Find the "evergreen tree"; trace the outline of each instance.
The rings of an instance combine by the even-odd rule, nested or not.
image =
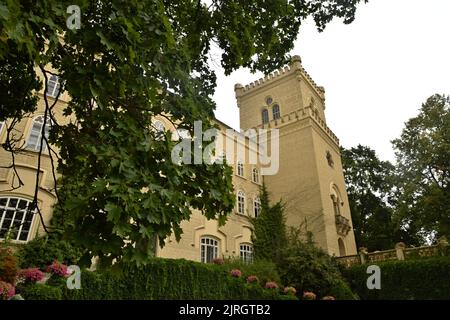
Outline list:
[[[260,192],[261,204],[261,212],[258,217],[252,219],[254,231],[252,238],[255,259],[262,260],[268,260],[276,262],[280,260],[282,247],[286,245],[286,229],[284,211],[284,204],[280,201],[272,206],[270,205],[269,194],[265,185],[263,184]]]

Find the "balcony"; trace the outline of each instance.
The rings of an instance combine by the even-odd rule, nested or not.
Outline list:
[[[341,215],[335,215],[335,219],[337,231],[338,234],[342,236],[345,236],[350,232],[351,228],[349,219],[348,219]]]

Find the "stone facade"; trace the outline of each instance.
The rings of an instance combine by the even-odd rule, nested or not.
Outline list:
[[[287,222],[289,226],[296,226],[312,232],[315,241],[331,255],[341,256],[357,254],[342,168],[338,139],[327,126],[325,118],[325,96],[324,89],[316,85],[301,65],[300,57],[295,56],[290,65],[262,79],[244,87],[238,84],[235,88],[242,129],[279,129],[279,169],[276,174],[261,176],[262,165],[258,162],[252,165],[235,150],[232,159],[226,158],[234,168],[233,182],[238,203],[224,226],[219,227],[217,221],[207,219],[198,212],[193,211],[191,219],[182,223],[184,233],[179,243],[172,237],[168,238],[163,249],[158,249],[157,256],[169,258],[184,258],[197,261],[208,261],[216,257],[240,257],[246,259],[251,255],[251,224],[248,218],[258,213],[259,189],[263,181],[267,184],[272,203],[281,199],[286,203]],[[34,193],[38,152],[27,150],[15,157],[16,167],[24,185],[12,190],[13,180],[17,179],[12,168],[0,168],[0,201],[11,198],[32,200]],[[50,219],[55,199],[50,157],[44,154],[41,165],[41,178],[39,184],[39,206],[46,224]],[[242,148],[246,154],[258,147],[242,134],[235,132],[230,135],[230,128],[217,120],[221,134],[229,140],[238,137],[233,148]],[[33,127],[33,121],[44,112],[44,102],[41,98],[36,114],[26,118],[16,126],[17,135],[25,146]],[[34,215],[28,237],[20,242],[28,241],[44,231],[39,217]],[[0,167],[8,167],[11,163],[11,155],[0,148]],[[4,204],[0,203],[0,225],[5,228],[9,202]],[[70,97],[63,93],[54,110],[61,110]],[[158,119],[166,129],[174,131],[174,126],[162,117]],[[0,130],[0,142],[4,142],[6,134],[4,124]],[[57,115],[58,121],[69,121],[60,111]]]

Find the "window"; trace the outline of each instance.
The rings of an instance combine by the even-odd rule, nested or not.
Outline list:
[[[201,239],[201,262],[204,263],[209,263],[213,262],[213,260],[218,258],[218,241],[213,238],[209,237],[204,237],[202,238]]]
[[[276,120],[281,118],[280,109],[279,105],[277,104],[272,107],[273,117],[273,119]]]
[[[245,214],[245,193],[243,191],[239,191],[237,197],[237,205],[238,213],[241,214]]]
[[[28,241],[34,215],[36,211],[34,210],[28,210],[32,202],[24,199],[13,197],[4,197],[0,199],[0,238],[5,238],[10,230],[9,238],[12,240]]]
[[[259,183],[259,170],[257,168],[253,168],[252,173],[252,181],[256,183]]]
[[[266,99],[266,103],[269,107],[273,102],[273,101],[272,97],[267,97]]]
[[[237,164],[237,174],[242,177],[244,177],[244,166],[242,162],[240,160]]]
[[[267,109],[264,109],[262,112],[262,122],[263,124],[267,124],[269,121],[269,114]]]
[[[165,130],[165,127],[163,122],[159,120],[156,120],[153,125],[155,130],[155,136],[157,140],[163,139]]]
[[[37,116],[33,121],[27,141],[26,145],[26,149],[34,151],[39,151],[41,147],[41,141],[43,141],[44,145],[42,149],[45,152],[47,149],[47,145],[46,141],[42,139],[42,132],[44,131],[45,137],[47,140],[49,135],[49,131],[51,127],[51,121],[48,117],[45,125],[45,129],[43,130],[44,122],[44,116]]]
[[[0,135],[2,132],[2,130],[5,124],[5,121],[1,121],[0,124]]]
[[[57,97],[61,88],[61,84],[58,76],[52,75],[51,75],[48,80],[47,89],[47,93],[46,91],[47,96],[53,97]]]
[[[338,198],[336,195],[332,195],[331,197],[333,202],[333,206],[334,212],[336,216],[340,216],[341,215],[340,210],[339,196]]]
[[[261,202],[259,197],[256,197],[254,200],[254,207],[253,205],[254,211],[254,217],[256,218],[260,215],[261,211]]]
[[[252,263],[253,261],[253,249],[252,245],[248,244],[241,244],[240,247],[240,257],[242,262],[245,263]]]

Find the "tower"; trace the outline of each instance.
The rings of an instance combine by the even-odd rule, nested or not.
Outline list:
[[[271,201],[275,202],[281,199],[286,205],[286,225],[298,227],[311,232],[316,243],[331,255],[340,256],[356,254],[356,248],[350,212],[344,179],[338,139],[327,126],[325,115],[325,89],[318,87],[302,66],[300,56],[294,56],[289,65],[246,86],[236,84],[235,91],[240,114],[240,124],[243,131],[251,128],[279,129],[279,169],[276,174],[264,176],[264,181],[271,196]]]

